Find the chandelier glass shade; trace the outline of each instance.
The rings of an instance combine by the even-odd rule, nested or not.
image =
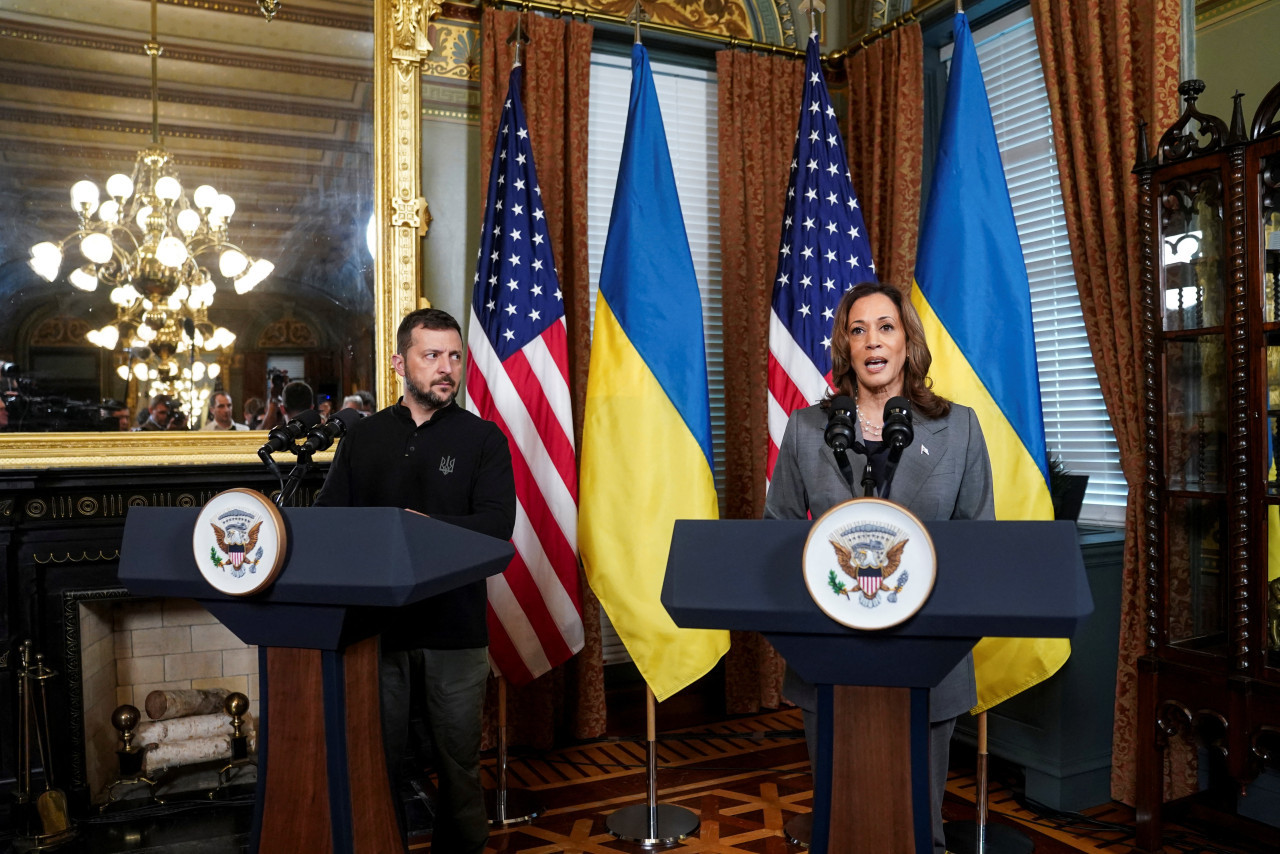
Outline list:
[[[66,277],[70,286],[89,293],[105,287],[115,311],[115,320],[86,334],[87,341],[108,351],[127,351],[128,361],[116,370],[124,381],[136,379],[148,398],[162,393],[180,398],[192,414],[201,413],[220,370],[217,359],[233,345],[236,334],[211,322],[207,313],[218,291],[209,269],[216,266],[219,276],[230,281],[237,295],[249,292],[271,274],[275,266],[268,260],[253,257],[228,239],[228,226],[235,209],[234,199],[207,184],[196,187],[189,200],[169,153],[159,141],[157,63],[161,49],[156,40],[155,4],[153,0],[151,41],[145,46],[152,65],[152,144],[138,153],[132,175],[118,173],[108,178],[103,192],[93,181],[79,180],[70,189],[70,204],[79,219],[78,229],[57,242],[39,242],[31,248],[30,266],[43,280],[55,282],[69,259],[74,265]]]

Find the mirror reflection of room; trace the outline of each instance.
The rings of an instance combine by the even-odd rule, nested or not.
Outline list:
[[[0,178],[0,378],[5,432],[200,430],[214,423],[214,394],[231,398],[234,424],[261,423],[272,402],[272,368],[308,385],[317,400],[335,401],[373,387],[373,262],[367,233],[372,211],[372,3],[351,2],[267,22],[254,4],[224,7],[126,0],[72,0],[54,5],[0,0],[8,24],[24,31],[0,61],[7,79],[0,100],[8,117]]]

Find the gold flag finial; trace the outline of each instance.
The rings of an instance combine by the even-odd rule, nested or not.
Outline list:
[[[633,43],[637,44],[641,44],[641,35],[640,28],[642,22],[650,20],[650,16],[646,13],[640,0],[635,0],[632,13],[627,17],[626,22],[633,25],[634,31],[634,36]]]
[[[508,45],[515,43],[515,50],[513,67],[522,65],[522,49],[524,45],[530,42],[530,37],[524,25],[524,17],[521,13],[517,18],[515,27],[506,41]]]
[[[821,0],[801,0],[798,7],[801,12],[807,14],[810,28],[811,39],[817,32],[816,13],[825,13],[825,3]]]

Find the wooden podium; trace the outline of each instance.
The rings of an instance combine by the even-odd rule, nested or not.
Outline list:
[[[388,611],[504,571],[514,553],[511,544],[415,513],[391,508],[289,508],[282,510],[289,539],[285,565],[272,588],[254,598],[235,598],[216,591],[203,579],[196,565],[190,537],[201,508],[132,508],[127,517],[119,569],[120,580],[133,595],[196,599],[244,642],[260,646],[259,766],[252,849],[267,854],[286,851],[344,854],[379,854],[404,851],[386,771],[380,719],[377,632]]]
[[[819,687],[819,747],[814,776],[812,854],[883,854],[887,852],[932,853],[928,765],[928,693],[982,637],[1069,637],[1093,609],[1072,522],[996,522],[954,521],[925,523],[938,555],[938,576],[931,598],[911,620],[881,631],[857,631],[831,620],[811,599],[802,576],[801,555],[812,523],[805,521],[676,521],[661,600],[678,626],[761,631],[799,674]]]

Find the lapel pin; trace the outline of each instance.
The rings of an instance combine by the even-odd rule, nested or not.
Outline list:
[[[924,455],[929,455],[930,453],[926,446],[922,444],[920,447],[920,453]]]

